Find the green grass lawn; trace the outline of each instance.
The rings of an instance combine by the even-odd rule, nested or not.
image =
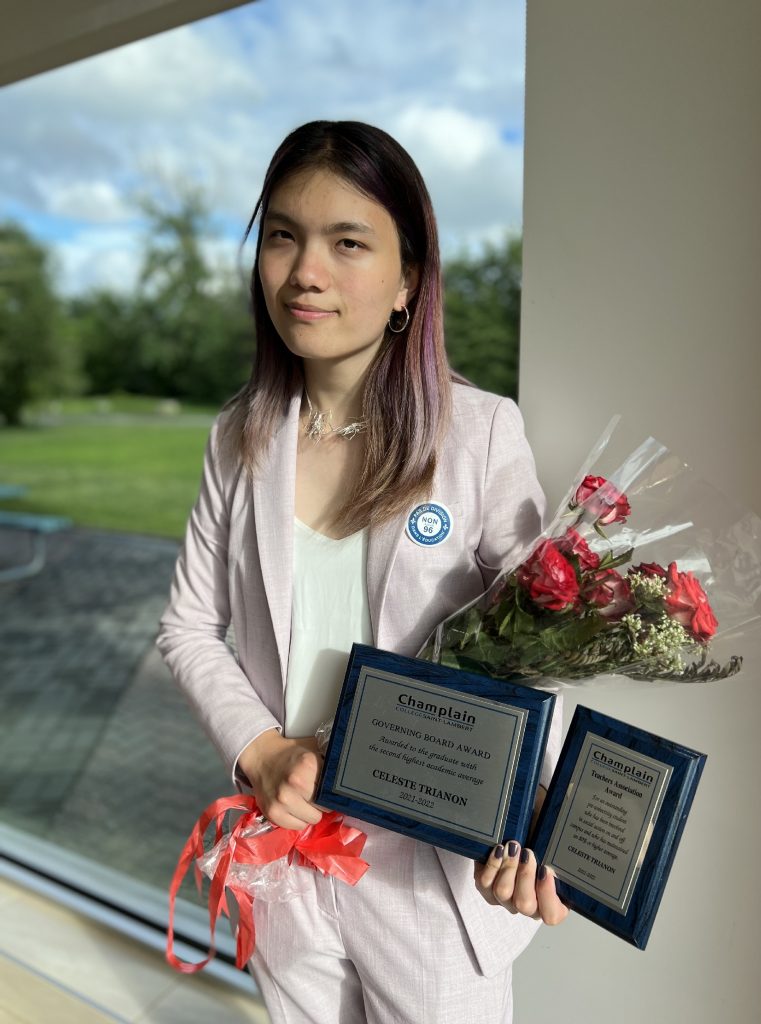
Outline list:
[[[73,417],[63,416],[57,424],[0,429],[0,483],[22,485],[29,489],[22,499],[4,501],[0,508],[67,516],[79,525],[176,538],[181,537],[199,485],[204,447],[211,420],[208,410],[190,410],[197,415],[175,421],[152,415],[153,407],[140,408],[135,402],[114,416],[111,409],[82,423],[76,417],[89,415],[92,407],[78,407]]]

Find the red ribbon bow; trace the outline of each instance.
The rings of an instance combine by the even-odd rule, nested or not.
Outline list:
[[[234,893],[239,910],[236,952],[236,967],[243,968],[254,952],[255,934],[253,915],[254,896],[227,879],[233,863],[266,864],[286,856],[289,862],[333,876],[355,886],[370,865],[360,858],[367,836],[358,829],[343,825],[343,816],[336,812],[325,812],[318,823],[297,831],[274,826],[270,831],[246,838],[240,834],[262,816],[253,796],[238,795],[218,799],[206,808],[197,821],[180,855],[170,886],[166,957],[171,966],[182,973],[194,973],[202,969],[215,955],[214,937],[217,919],[223,913],[229,916],[225,894],[225,888]],[[209,896],[210,931],[211,941],[207,958],[197,964],[180,961],[173,952],[175,899],[190,865],[204,854],[204,835],[210,824],[215,822],[215,844],[222,838],[225,813],[235,810],[244,811],[230,832],[226,849],[222,852],[211,881]],[[202,880],[201,871],[194,865],[195,877],[200,891]]]

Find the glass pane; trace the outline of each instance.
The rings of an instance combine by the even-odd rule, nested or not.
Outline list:
[[[473,0],[468,4],[401,0],[358,6],[354,0],[264,0],[4,88],[0,99],[4,131],[0,186],[0,704],[0,823],[165,891],[182,844],[204,805],[233,789],[219,760],[152,647],[184,523],[197,487],[204,439],[213,412],[245,379],[251,344],[244,289],[237,275],[238,246],[270,156],[288,129],[311,118],[358,118],[384,127],[410,150],[429,186],[438,215],[449,290],[447,321],[452,361],[479,384],[511,393],[517,360],[522,189],[524,4],[515,0]],[[178,238],[166,224],[180,204],[191,230],[192,256],[174,275]],[[72,525],[42,528],[45,516],[66,517]],[[37,518],[30,530],[20,528],[23,514]]]
[[[218,796],[232,792],[232,786],[216,754],[175,687],[153,644],[158,618],[164,606],[177,549],[175,541],[76,529],[48,537],[45,569],[29,579],[2,585],[3,615],[0,627],[3,673],[0,689],[0,748],[4,753],[0,778],[0,820],[165,890],[182,844],[202,807]]]

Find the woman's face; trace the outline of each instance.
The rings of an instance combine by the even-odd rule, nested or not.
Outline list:
[[[364,196],[334,174],[325,170],[305,171],[286,180],[273,191],[262,227],[262,242],[259,257],[259,273],[268,312],[283,342],[292,353],[307,360],[351,360],[360,374],[368,367],[382,342],[389,314],[409,302],[416,282],[417,272],[402,273],[399,239],[394,221],[384,207]]]

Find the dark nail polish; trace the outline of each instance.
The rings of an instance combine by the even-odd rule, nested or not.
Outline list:
[[[519,848],[519,844],[515,841],[510,841],[508,844],[508,856],[512,858],[516,856],[518,852]]]
[[[525,864],[529,862],[530,856],[530,852],[528,848],[524,848],[521,853],[520,858],[520,863]]]
[[[495,858],[499,860],[503,859],[504,853],[504,846],[501,844],[495,848],[494,853]]]
[[[542,864],[539,867],[537,873],[537,879],[542,882],[546,876],[547,872],[546,866]]]

